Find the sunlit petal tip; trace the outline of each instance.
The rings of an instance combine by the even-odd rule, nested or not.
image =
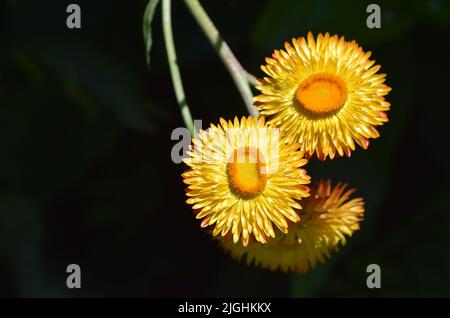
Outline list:
[[[206,219],[202,219],[204,220],[202,221],[200,226],[203,228],[207,227],[209,224],[208,225],[209,220],[208,218],[204,218]]]

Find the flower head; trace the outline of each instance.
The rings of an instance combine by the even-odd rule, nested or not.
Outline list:
[[[192,205],[198,219],[203,219],[201,226],[205,227],[214,225],[213,236],[231,234],[235,243],[242,239],[243,246],[247,245],[252,235],[257,242],[266,243],[270,237],[275,237],[274,223],[281,232],[286,233],[288,228],[288,221],[297,222],[301,219],[295,211],[302,208],[298,201],[309,195],[309,188],[304,185],[309,184],[310,178],[302,167],[308,162],[303,157],[304,153],[298,149],[298,144],[286,144],[283,135],[279,134],[279,130],[265,124],[264,118],[243,117],[240,121],[236,118],[232,121],[220,120],[220,125],[212,125],[207,131],[201,131],[193,140],[193,146],[184,162],[191,168],[182,175],[187,186],[187,203]]]
[[[269,122],[279,126],[288,136],[288,141],[300,143],[307,156],[315,155],[320,159],[333,158],[337,155],[350,155],[355,148],[355,142],[366,150],[369,144],[368,139],[380,137],[375,127],[389,121],[385,112],[391,107],[384,97],[392,89],[384,84],[386,74],[378,74],[380,66],[370,59],[371,52],[365,52],[354,41],[348,42],[342,37],[319,34],[316,40],[309,32],[307,38],[292,39],[292,45],[285,42],[285,50],[275,50],[271,58],[266,58],[267,65],[263,65],[262,69],[268,76],[261,80],[258,89],[262,92],[254,100],[262,115],[271,116]]]
[[[339,246],[346,244],[346,236],[351,236],[353,232],[359,229],[359,224],[362,219],[364,211],[364,203],[362,198],[349,199],[354,190],[346,190],[346,185],[337,184],[333,189],[330,182],[321,181],[311,187],[311,196],[304,200],[304,210],[300,212],[302,221],[291,226],[287,234],[278,236],[267,244],[261,244],[257,242],[251,242],[247,247],[243,247],[226,240],[221,240],[220,244],[225,250],[230,252],[231,256],[238,259],[245,258],[248,264],[253,263],[258,266],[272,270],[292,271],[303,273],[316,266],[316,264],[324,262],[326,258],[330,257],[331,252],[337,250]]]

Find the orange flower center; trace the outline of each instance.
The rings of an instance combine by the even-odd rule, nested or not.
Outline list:
[[[229,184],[233,192],[244,198],[252,198],[259,194],[264,188],[267,180],[267,176],[265,173],[265,165],[261,154],[258,149],[247,147],[235,150],[227,165],[227,172]]]
[[[314,113],[323,114],[335,111],[342,107],[346,101],[348,95],[347,88],[343,80],[337,76],[326,73],[319,73],[310,76],[301,82],[296,92],[296,99],[304,108]]]

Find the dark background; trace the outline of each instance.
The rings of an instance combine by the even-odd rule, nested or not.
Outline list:
[[[170,151],[175,142],[170,140],[172,130],[183,125],[174,96],[164,49],[159,8],[153,25],[154,44],[150,71],[146,66],[141,24],[145,1],[18,1],[0,1],[0,296],[15,297],[143,296],[450,296],[450,199],[448,151],[449,101],[449,57],[450,1],[378,1],[382,9],[382,29],[366,28],[366,7],[370,2],[359,1],[237,0],[203,1],[206,9],[243,65],[256,76],[263,76],[259,68],[266,57],[294,36],[305,36],[307,31],[336,33],[355,40],[381,64],[392,92],[386,97],[392,104],[388,124],[380,128],[381,138],[373,141],[367,151],[357,150],[351,158],[322,162],[313,161],[307,166],[311,177],[349,182],[366,201],[366,217],[361,228],[341,251],[306,275],[276,273],[246,266],[229,258],[200,228],[185,200],[181,174],[187,167],[171,162]],[[207,123],[246,114],[244,105],[229,75],[181,1],[175,0],[173,6],[175,40],[188,101],[194,117]],[[79,3],[82,13],[82,30],[66,29],[66,7],[70,2]],[[366,265],[378,263],[382,270],[382,289],[370,291],[366,286]],[[66,265],[78,263],[82,270],[82,290],[66,289]]]

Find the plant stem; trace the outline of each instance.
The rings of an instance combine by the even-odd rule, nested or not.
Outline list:
[[[254,86],[254,87],[258,85],[258,79],[253,75],[247,72],[246,71],[247,80],[250,85]]]
[[[195,134],[195,129],[189,107],[187,103],[185,94],[178,65],[175,48],[173,37],[172,25],[171,16],[171,0],[163,0],[162,5],[162,23],[164,38],[168,59],[171,75],[176,97],[185,125],[189,130],[192,136],[196,135]]]
[[[203,8],[198,0],[184,0],[185,3],[209,40],[211,42],[219,56],[227,68],[244,100],[248,111],[252,116],[256,116],[259,114],[256,108],[253,104],[253,95],[249,84],[251,79],[232,52],[227,43],[223,40],[215,26]]]

